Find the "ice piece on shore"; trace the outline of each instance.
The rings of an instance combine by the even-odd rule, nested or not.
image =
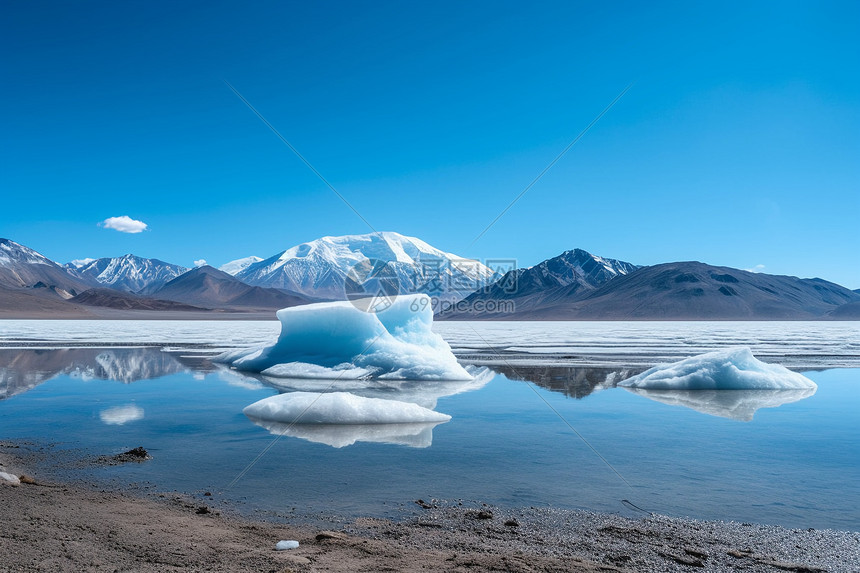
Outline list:
[[[287,373],[292,377],[303,371],[307,377],[326,377],[334,379],[344,376],[358,376],[358,369],[367,370],[366,376],[383,379],[438,380],[471,380],[472,376],[458,363],[449,346],[442,337],[431,330],[433,319],[432,303],[426,294],[397,296],[389,308],[378,313],[362,312],[349,301],[310,304],[278,310],[277,316],[283,326],[280,335],[274,345],[228,352],[217,359],[241,370],[256,372]],[[310,371],[307,365],[319,367]]]
[[[278,551],[288,550],[295,549],[299,547],[299,542],[295,540],[281,540],[276,544],[275,549]]]
[[[780,365],[764,363],[755,358],[749,348],[732,348],[695,356],[675,363],[659,365],[620,383],[620,387],[669,390],[777,390],[818,388],[815,383],[799,373],[793,372]]]
[[[4,472],[0,472],[0,480],[8,483],[11,485],[18,485],[21,483],[19,478],[17,476]]]
[[[130,404],[131,405],[119,406],[110,408],[100,411],[99,416],[102,422],[108,425],[123,425],[129,422],[140,420],[144,418],[144,410],[136,405]]]
[[[319,393],[309,392],[293,392],[269,397],[245,407],[243,413],[250,418],[291,424],[327,424],[331,425],[358,424],[394,424],[444,422],[451,420],[450,416],[424,408],[413,403],[373,398],[365,398],[346,392]]]
[[[686,407],[708,415],[748,422],[753,420],[755,412],[762,408],[774,408],[810,397],[815,394],[816,388],[785,390],[655,390],[636,388],[624,388],[628,391],[655,401],[669,405]]]
[[[400,445],[416,448],[425,448],[432,445],[433,428],[443,422],[387,424],[357,424],[345,425],[323,424],[292,424],[262,420],[251,419],[255,424],[267,430],[273,435],[293,437],[338,448],[342,448],[360,442],[367,442]]]

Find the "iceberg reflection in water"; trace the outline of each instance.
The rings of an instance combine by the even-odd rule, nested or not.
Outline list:
[[[370,442],[408,446],[415,448],[425,448],[432,445],[432,429],[443,422],[388,424],[358,424],[346,425],[324,424],[292,424],[249,418],[257,425],[264,428],[274,435],[293,437],[338,448],[352,445],[358,442]]]
[[[808,398],[816,393],[817,388],[812,388],[781,390],[670,390],[631,388],[624,387],[627,391],[667,405],[686,407],[708,415],[748,422],[753,420],[755,412],[762,408],[774,408]]]
[[[434,411],[439,398],[480,389],[493,379],[494,373],[487,368],[469,369],[474,378],[467,381],[433,381],[293,379],[261,377],[263,381],[282,392],[246,408],[244,413],[255,424],[278,436],[294,437],[339,448],[362,442],[373,442],[425,448],[432,444],[432,431],[434,427],[447,421],[450,417]],[[261,415],[265,410],[256,406],[271,401],[270,415]],[[309,395],[317,397],[308,402]]]

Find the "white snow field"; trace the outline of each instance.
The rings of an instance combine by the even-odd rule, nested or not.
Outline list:
[[[336,425],[363,424],[393,424],[438,423],[450,421],[451,417],[408,402],[362,397],[346,392],[317,393],[313,392],[292,392],[268,397],[258,401],[244,408],[243,413],[251,419],[264,420],[292,424],[323,424]]]
[[[384,379],[425,380],[472,380],[472,376],[461,366],[443,338],[432,331],[433,315],[429,297],[423,294],[398,296],[387,310],[376,313],[363,312],[347,301],[320,303],[282,309],[276,313],[282,327],[278,340],[272,345],[223,353],[217,359],[241,371],[264,372],[269,376],[346,378],[369,377]]]
[[[675,363],[659,365],[618,384],[622,387],[657,390],[771,390],[814,389],[818,386],[809,379],[780,365],[765,363],[755,358],[748,347],[724,349],[695,356]]]

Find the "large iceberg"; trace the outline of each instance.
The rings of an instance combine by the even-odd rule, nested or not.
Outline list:
[[[659,390],[769,390],[814,389],[818,387],[815,383],[804,376],[779,365],[765,363],[755,358],[749,348],[732,348],[699,355],[671,364],[659,365],[620,383],[620,387]]]
[[[394,424],[434,423],[448,422],[452,417],[415,404],[401,401],[362,397],[346,392],[317,393],[313,392],[292,392],[268,397],[252,404],[243,409],[243,413],[252,419],[302,425],[313,424],[339,425],[360,424]]]
[[[319,303],[282,309],[276,313],[283,329],[274,345],[228,352],[218,359],[240,370],[294,378],[367,378],[421,380],[471,380],[472,376],[458,363],[449,346],[440,336],[432,331],[433,314],[431,301],[426,294],[397,296],[387,309],[376,313],[360,311],[351,301]]]

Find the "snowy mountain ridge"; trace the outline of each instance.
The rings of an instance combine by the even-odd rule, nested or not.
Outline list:
[[[158,287],[189,270],[185,267],[168,263],[157,259],[149,259],[129,254],[119,257],[97,259],[76,269],[81,276],[90,278],[105,286],[129,292],[145,292]],[[71,263],[66,268],[74,267]]]
[[[252,285],[278,288],[320,299],[337,300],[345,298],[345,285],[348,276],[361,282],[363,272],[374,260],[384,264],[384,273],[397,279],[401,292],[425,292],[446,300],[459,299],[499,277],[497,273],[477,261],[463,258],[440,250],[419,239],[392,232],[382,232],[360,235],[328,236],[295,246],[264,260],[251,265],[237,274],[237,278]]]
[[[52,266],[60,266],[34,250],[22,245],[8,239],[0,238],[0,265],[9,266],[14,263],[19,264],[36,264]]]
[[[219,270],[233,276],[244,270],[249,266],[264,260],[260,257],[256,256],[250,256],[231,261],[220,266],[218,269]]]

